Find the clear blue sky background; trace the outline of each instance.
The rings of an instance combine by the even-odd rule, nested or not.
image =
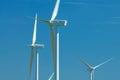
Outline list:
[[[84,59],[90,64],[94,66],[110,58],[114,58],[113,60],[97,69],[95,72],[95,80],[120,80],[120,44],[120,1],[118,0],[61,0],[60,8],[58,14],[57,19],[64,19],[68,20],[68,25],[65,27],[61,27],[60,30],[60,80],[89,80],[89,74],[87,71],[85,66],[77,59],[72,54],[76,54],[80,56]],[[38,14],[39,18],[48,19],[50,19],[56,0],[0,0],[0,80],[27,80],[28,78],[29,66],[30,54],[30,50],[29,46],[31,43],[33,30],[34,20],[28,19],[24,16],[33,16],[34,18],[36,11]],[[45,44],[45,48],[41,50],[40,51],[40,80],[48,80],[48,78],[53,71],[51,57],[51,47],[49,29],[48,25],[40,22],[38,23],[37,42],[38,43],[43,43]],[[33,80],[34,80],[34,70],[33,68],[32,79]]]

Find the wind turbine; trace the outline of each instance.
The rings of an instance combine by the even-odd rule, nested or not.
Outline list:
[[[112,60],[112,58],[105,61],[104,62],[93,67],[83,60],[84,59],[79,58],[80,60],[88,69],[87,69],[90,74],[90,80],[94,80],[94,70],[95,70],[104,64]]]
[[[44,20],[40,19],[40,21],[47,23],[50,27],[50,32],[52,47],[52,56],[54,68],[55,80],[59,80],[59,32],[58,27],[61,26],[66,26],[67,24],[67,20],[57,20],[55,19],[58,13],[59,6],[60,4],[60,0],[57,0],[54,8],[53,13],[50,20]]]
[[[35,49],[36,51],[36,80],[39,80],[39,55],[38,50],[39,48],[43,48],[45,46],[42,44],[36,44],[36,39],[37,25],[37,12],[35,18],[34,28],[33,35],[32,44],[30,45],[31,49],[30,63],[30,69],[29,73],[28,80],[30,80],[32,69],[32,67],[35,53],[34,55]]]

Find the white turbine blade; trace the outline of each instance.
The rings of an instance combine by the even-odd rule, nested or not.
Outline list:
[[[36,14],[34,26],[33,37],[32,45],[34,45],[36,41],[36,36],[37,24],[37,12]]]
[[[57,15],[60,3],[60,0],[57,0],[56,4],[54,8],[53,15],[52,13],[51,21],[55,19]]]
[[[79,57],[80,61],[86,66],[89,68],[91,68],[91,66],[89,64]]]
[[[112,60],[112,59],[113,58],[109,59],[106,61],[94,67],[95,70],[97,68],[108,62]]]
[[[54,71],[49,78],[48,80],[51,80],[53,78],[54,74]]]

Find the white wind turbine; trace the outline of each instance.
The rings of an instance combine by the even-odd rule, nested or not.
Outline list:
[[[39,80],[39,55],[38,50],[39,48],[43,48],[45,46],[42,44],[36,44],[36,39],[37,25],[37,15],[36,13],[35,19],[34,28],[33,35],[32,44],[30,45],[31,49],[30,63],[30,69],[29,73],[28,80],[30,80],[32,69],[32,68],[34,57],[35,54],[33,53],[35,52],[34,49],[36,49],[36,74],[35,72],[36,76],[36,78],[35,76],[36,80]]]
[[[52,16],[50,20],[41,20],[40,18],[40,21],[47,23],[50,27],[50,32],[52,47],[52,56],[54,68],[55,80],[59,80],[59,32],[58,27],[61,26],[66,26],[67,24],[67,20],[57,20],[55,19],[58,13],[59,6],[60,4],[60,0],[57,0],[56,3],[55,8],[54,6],[54,10]]]
[[[90,74],[90,80],[94,80],[94,70],[95,70],[99,67],[108,62],[112,60],[112,58],[107,60],[106,61],[102,63],[97,65],[98,66],[93,67],[83,60],[84,59],[79,58],[82,63],[87,67],[89,68],[87,69]]]

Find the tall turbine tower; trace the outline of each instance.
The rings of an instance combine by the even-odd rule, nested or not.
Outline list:
[[[90,80],[94,80],[94,70],[95,70],[99,67],[108,62],[111,61],[112,58],[107,60],[106,61],[102,63],[97,65],[98,66],[93,67],[83,60],[84,59],[79,58],[80,60],[88,69],[87,69],[90,74]]]
[[[33,62],[34,56],[35,55],[34,52],[36,52],[36,74],[35,72],[36,76],[36,78],[35,76],[36,80],[39,80],[39,55],[38,50],[39,48],[43,48],[45,46],[42,44],[36,44],[36,39],[37,25],[37,13],[35,19],[34,28],[33,35],[32,44],[30,45],[31,49],[30,63],[30,69],[29,73],[28,80],[30,80],[32,69]],[[35,50],[37,51],[34,51]]]
[[[52,47],[52,54],[53,64],[54,66],[53,65],[54,68],[55,80],[59,80],[59,32],[58,27],[61,26],[66,26],[67,25],[67,21],[65,20],[57,20],[55,19],[57,15],[60,3],[60,0],[57,0],[56,3],[55,8],[54,6],[54,10],[52,16],[50,20],[39,20],[46,23],[50,26],[50,32]]]

